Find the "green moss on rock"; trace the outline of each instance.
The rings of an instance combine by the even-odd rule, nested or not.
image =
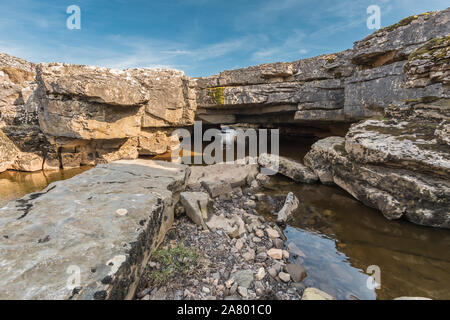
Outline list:
[[[225,104],[224,87],[214,87],[216,88],[212,88],[208,89],[210,95],[215,102],[216,104],[221,105]]]

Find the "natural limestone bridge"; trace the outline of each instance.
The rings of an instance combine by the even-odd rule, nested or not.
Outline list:
[[[32,64],[22,59],[0,53],[0,170],[38,171],[92,165],[97,167],[69,180],[53,183],[44,190],[12,202],[0,209],[0,298],[16,299],[119,299],[132,297],[142,268],[173,220],[173,210],[190,170],[185,165],[137,159],[167,153],[180,143],[170,135],[176,127],[190,128],[196,118],[211,125],[242,123],[284,130],[321,139],[314,144],[302,164],[291,165],[289,160],[283,159],[283,170],[290,171],[293,167],[312,179],[305,180],[337,185],[365,204],[379,210],[388,219],[405,219],[421,225],[450,228],[450,9],[413,16],[373,33],[346,51],[287,63],[275,63],[227,71],[210,77],[189,78],[182,71],[139,69],[120,70],[56,63]],[[73,289],[66,284],[80,270],[80,288]],[[346,131],[340,136],[337,129],[343,123]]]

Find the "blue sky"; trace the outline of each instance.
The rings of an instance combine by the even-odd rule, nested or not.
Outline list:
[[[446,8],[450,2],[446,0],[245,0],[162,0],[158,1],[130,0],[0,0],[0,52],[4,52],[35,62],[48,62],[53,61],[121,68],[142,67],[168,67],[183,70],[190,76],[204,76],[214,74],[224,70],[277,61],[290,61],[351,48],[354,42],[373,32],[366,27],[367,7],[373,3],[381,7],[381,25],[387,26],[409,15]],[[66,28],[66,20],[69,16],[65,11],[69,5],[78,5],[81,9],[81,30],[70,30]]]

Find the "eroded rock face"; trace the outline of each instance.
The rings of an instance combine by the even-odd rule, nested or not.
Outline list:
[[[222,72],[216,76],[197,79],[198,89],[198,119],[213,123],[223,122],[227,123],[300,124],[307,123],[314,126],[323,126],[323,122],[351,122],[376,116],[383,116],[385,108],[394,103],[399,103],[407,99],[416,99],[429,96],[444,98],[448,97],[445,87],[448,83],[448,35],[450,31],[450,9],[409,17],[396,24],[378,31],[360,41],[356,42],[352,50],[286,63],[274,63]],[[433,67],[429,66],[432,59]]]
[[[160,242],[173,221],[173,206],[178,200],[179,192],[183,189],[188,172],[188,167],[182,165],[146,160],[121,161],[97,167],[68,180],[53,183],[41,192],[31,194],[8,204],[0,210],[0,223],[2,234],[0,241],[0,249],[2,256],[0,287],[0,299],[117,299],[132,298],[141,272],[147,263],[149,256],[156,244]],[[67,286],[79,270],[80,282],[77,290]]]
[[[184,75],[182,71],[159,69],[132,69],[133,75],[141,84],[144,90],[148,92],[149,100],[145,105],[142,120],[142,128],[169,127],[185,126],[193,124],[195,110],[197,106],[195,89],[196,85],[194,81]]]
[[[429,35],[436,35],[448,28],[449,13],[449,9],[440,12],[415,16],[374,34],[366,39],[374,48],[356,43],[355,49],[358,54],[353,61],[361,66],[347,81],[345,111],[353,112],[359,118],[380,114],[382,116],[352,125],[345,138],[332,137],[316,142],[305,158],[305,164],[313,169],[323,183],[335,183],[366,204],[378,209],[389,219],[403,218],[421,225],[450,228],[450,158],[448,122],[450,118],[449,79],[449,38],[445,35],[429,39]],[[379,55],[391,47],[395,49],[388,60]],[[370,62],[374,62],[368,70],[362,67]],[[417,38],[409,37],[413,29],[417,34]],[[359,108],[360,102],[372,108]]]
[[[267,169],[268,172],[279,173],[283,175],[292,179],[297,182],[308,183],[315,183],[318,179],[317,175],[307,167],[301,163],[284,157],[267,154],[263,154],[259,156],[258,161],[259,165]]]
[[[38,65],[37,70],[38,76],[40,104],[39,120],[41,129],[61,154],[61,167],[71,167],[79,165],[102,163],[123,159],[134,159],[141,155],[148,156],[162,154],[170,151],[179,144],[171,135],[174,127],[192,124],[196,107],[194,90],[195,84],[180,71],[157,69],[139,69],[117,70],[94,67],[52,63]],[[48,167],[55,166],[50,163]]]
[[[0,127],[6,125],[33,124],[37,123],[37,102],[34,93],[36,86],[34,79],[35,73],[33,64],[22,59],[11,56],[6,54],[0,53]]]
[[[450,155],[449,146],[442,137],[442,132],[438,130],[442,119],[448,119],[448,100],[437,100],[431,104],[411,103],[396,108],[392,107],[388,115],[396,117],[383,120],[368,120],[352,126],[346,138],[332,137],[316,142],[305,158],[305,164],[315,171],[323,183],[334,183],[341,187],[365,204],[380,210],[389,219],[398,219],[403,217],[412,222],[423,225],[446,228],[450,228]],[[435,114],[434,118],[428,114]]]
[[[18,149],[16,147],[6,135],[0,130],[0,172],[6,171],[15,161],[19,153]]]

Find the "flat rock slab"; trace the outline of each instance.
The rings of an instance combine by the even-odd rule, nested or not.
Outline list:
[[[68,180],[53,183],[41,192],[28,195],[21,199],[11,202],[0,210],[0,299],[121,299],[132,298],[141,272],[149,257],[151,251],[162,238],[173,221],[173,207],[189,173],[189,168],[183,165],[151,160],[132,160],[100,165]]]
[[[206,166],[195,166],[191,167],[191,174],[188,181],[188,186],[192,188],[199,188],[202,182],[207,181],[225,181],[231,184],[231,187],[238,187],[246,185],[248,182],[253,180],[259,172],[258,169],[258,165],[256,159],[253,159],[253,164],[250,160],[246,160],[246,164],[236,164],[222,163]]]

